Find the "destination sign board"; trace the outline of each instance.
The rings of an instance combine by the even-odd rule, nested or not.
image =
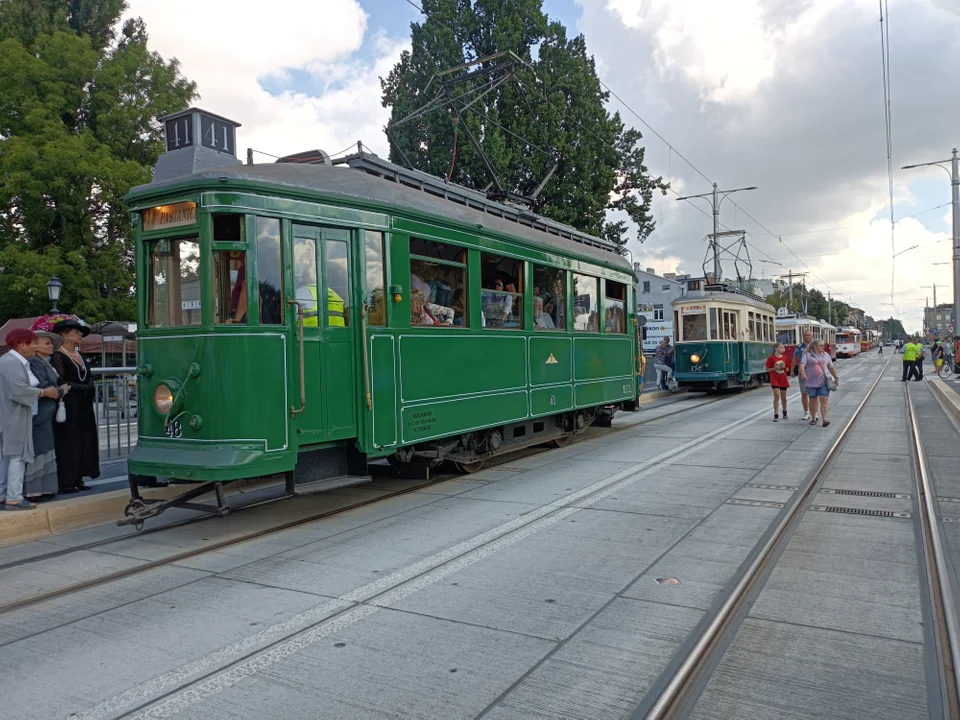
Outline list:
[[[197,205],[193,202],[181,202],[173,204],[159,206],[145,210],[142,212],[143,230],[147,232],[196,224],[196,217]]]

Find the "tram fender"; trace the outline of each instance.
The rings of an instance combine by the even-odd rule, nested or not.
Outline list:
[[[138,475],[167,476],[190,480],[207,480],[210,470],[229,468],[234,471],[257,464],[264,459],[264,453],[261,449],[239,447],[215,446],[206,446],[198,449],[178,447],[174,450],[169,447],[154,447],[138,444],[132,451],[128,461],[129,473]]]

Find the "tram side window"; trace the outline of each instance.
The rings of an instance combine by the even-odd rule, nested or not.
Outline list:
[[[384,278],[383,247],[383,233],[367,230],[364,235],[365,249],[365,275],[366,281],[365,296],[368,307],[367,323],[371,326],[386,326],[386,304]]]
[[[533,272],[534,314],[533,321],[535,330],[566,330],[566,271],[555,268],[534,265]]]
[[[718,320],[718,313],[717,308],[712,307],[709,311],[710,313],[710,340],[717,340],[718,338],[719,327]]]
[[[200,247],[197,238],[167,239],[156,241],[150,251],[148,327],[157,328],[200,325],[201,320],[202,299],[200,292]]]
[[[684,314],[683,318],[682,337],[683,341],[698,340],[705,340],[707,337],[707,316],[705,312],[697,314]]]
[[[416,238],[410,238],[410,291],[411,325],[420,326],[468,326],[466,272],[466,250],[457,246]]]
[[[626,315],[625,311],[626,297],[626,285],[608,279],[605,284],[605,324],[607,333],[626,334]]]
[[[574,301],[573,305],[574,319],[574,331],[579,332],[599,332],[598,316],[599,282],[598,278],[585,275],[573,274],[573,289]]]
[[[753,340],[758,339],[757,327],[755,315],[754,313],[748,311],[748,339]]]
[[[304,328],[319,328],[318,287],[317,258],[316,240],[312,238],[295,236],[293,244],[293,265],[295,289],[295,298],[302,308]]]
[[[257,272],[260,307],[260,323],[270,325],[283,324],[283,311],[282,254],[280,220],[275,218],[257,217],[256,223]]]
[[[324,272],[327,289],[327,323],[329,327],[348,327],[350,323],[350,285],[348,267],[348,243],[340,240],[326,239],[325,244],[325,255]]]
[[[246,254],[242,251],[230,251],[222,250],[214,252],[214,308],[215,322],[219,324],[247,324],[247,275],[245,258]]]
[[[737,325],[738,323],[738,313],[729,313],[729,318],[730,334],[729,339],[734,340],[738,340],[739,338]]]
[[[481,299],[484,327],[491,328],[518,329],[522,327],[523,293],[523,262],[509,258],[489,253],[481,253]]]

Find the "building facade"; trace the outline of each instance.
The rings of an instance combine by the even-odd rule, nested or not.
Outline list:
[[[652,268],[643,269],[639,264],[635,264],[637,310],[638,314],[646,319],[646,324],[643,328],[642,341],[644,351],[652,352],[664,336],[675,337],[671,302],[684,294],[688,275],[672,273],[657,275]]]
[[[941,337],[953,334],[954,325],[953,308],[953,304],[939,304],[935,307],[926,307],[924,311],[924,328],[927,335],[935,337]]]

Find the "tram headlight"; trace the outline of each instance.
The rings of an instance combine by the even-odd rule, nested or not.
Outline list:
[[[699,354],[694,353],[690,355],[690,361],[695,364],[700,362],[701,358]]]
[[[153,396],[154,404],[158,413],[165,415],[169,412],[173,405],[174,400],[174,396],[170,388],[166,384],[161,384],[156,387]]]

